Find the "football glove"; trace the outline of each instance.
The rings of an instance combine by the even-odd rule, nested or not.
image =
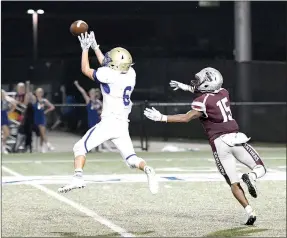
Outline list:
[[[148,108],[145,109],[144,114],[148,119],[155,121],[162,121],[167,122],[167,116],[165,115],[163,115],[158,111],[154,108],[152,106],[152,109]]]
[[[194,87],[175,81],[171,80],[173,81],[170,81],[170,87],[172,87],[175,92],[177,90],[180,89],[184,91],[189,91],[193,93],[194,93]]]
[[[79,42],[80,40],[81,47],[83,51],[86,50],[88,50],[90,47],[92,43],[92,41],[91,41],[89,36],[87,32],[84,35],[82,32],[81,36],[78,36]]]
[[[101,45],[98,45],[96,40],[95,37],[94,33],[92,30],[89,35],[90,41],[92,42],[91,47],[94,51],[100,48],[98,47]]]

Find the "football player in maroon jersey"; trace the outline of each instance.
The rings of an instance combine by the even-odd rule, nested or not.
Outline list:
[[[256,219],[255,212],[250,205],[240,184],[240,179],[236,170],[236,160],[247,166],[251,171],[242,175],[242,180],[247,185],[249,193],[256,198],[257,194],[255,183],[257,179],[265,175],[266,171],[265,167],[258,153],[247,142],[251,139],[239,131],[239,126],[233,117],[231,112],[229,94],[227,90],[221,87],[223,82],[223,78],[220,72],[213,68],[209,67],[203,69],[195,75],[195,80],[191,80],[191,85],[187,85],[171,80],[170,85],[174,90],[181,89],[185,91],[189,91],[197,95],[191,105],[192,110],[185,114],[169,115],[163,115],[154,108],[150,109],[146,108],[144,112],[145,116],[153,121],[157,121],[173,123],[179,122],[186,123],[198,117],[208,137],[215,161],[219,171],[224,177],[227,183],[230,185],[233,195],[244,208],[248,216],[246,225],[253,225]]]

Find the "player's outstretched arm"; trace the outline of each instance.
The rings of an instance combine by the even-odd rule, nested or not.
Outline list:
[[[85,101],[87,105],[90,101],[90,99],[88,95],[84,89],[79,85],[78,81],[74,81],[74,84],[82,95],[85,100]]]
[[[181,83],[180,82],[171,80],[170,83],[169,82],[171,89],[172,87],[175,92],[177,90],[180,89],[184,91],[189,91],[193,93],[194,93],[194,88],[192,86]]]
[[[104,55],[100,49],[99,48],[100,45],[98,45],[93,31],[91,31],[89,35],[90,39],[91,43],[92,41],[91,47],[94,51],[97,57],[98,61],[100,64],[101,65],[103,64],[104,56]]]
[[[81,34],[81,36],[78,36],[78,38],[80,42],[82,50],[81,67],[82,73],[88,77],[92,80],[94,80],[93,76],[94,70],[95,69],[91,69],[90,66],[88,56],[88,52],[90,47],[92,43],[89,38],[89,36],[87,32],[85,34]]]
[[[88,77],[92,80],[96,80],[100,82],[101,83],[105,83],[110,84],[114,82],[114,78],[110,68],[106,67],[99,67],[97,71],[93,69],[90,68],[90,66],[88,56],[88,51],[92,43],[92,42],[89,37],[90,37],[86,32],[85,35],[81,33],[81,36],[78,36],[82,49],[82,56],[81,65],[82,73]]]
[[[7,95],[5,90],[1,90],[2,95],[0,96],[2,97],[9,102],[9,106],[10,108],[9,113],[14,111],[15,110],[17,105],[17,101],[13,98]]]
[[[188,112],[185,114],[167,115],[163,115],[158,111],[154,108],[150,109],[151,108],[146,108],[144,112],[144,115],[149,119],[155,121],[159,121],[173,123],[186,123],[192,120],[193,119],[200,118],[198,117],[202,116],[202,112],[196,111],[197,110],[192,110]]]

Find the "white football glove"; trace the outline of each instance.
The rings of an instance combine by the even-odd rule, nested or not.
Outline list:
[[[167,116],[165,115],[163,115],[158,111],[154,108],[152,106],[152,109],[148,108],[145,109],[144,114],[148,119],[155,121],[162,121],[167,122]]]
[[[90,41],[92,42],[91,47],[94,51],[100,48],[98,47],[101,45],[98,45],[96,40],[95,37],[94,33],[92,30],[89,35]]]
[[[177,89],[182,89],[184,91],[189,91],[193,93],[194,93],[194,87],[193,87],[189,85],[184,84],[176,81],[171,80],[169,84],[170,84],[170,87],[172,87],[174,91],[179,90]]]
[[[90,47],[92,43],[92,41],[91,41],[89,36],[87,32],[84,35],[82,32],[81,36],[78,36],[79,42],[80,40],[81,47],[83,51],[86,50],[88,50]]]

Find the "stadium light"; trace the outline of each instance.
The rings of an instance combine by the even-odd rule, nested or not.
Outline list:
[[[35,13],[35,11],[31,9],[27,10],[28,15],[29,14],[31,14]]]
[[[39,14],[44,14],[44,10],[40,9],[38,9],[37,12]]]
[[[35,61],[37,59],[38,49],[37,47],[38,43],[38,17],[39,13],[40,15],[44,14],[44,10],[40,9],[37,10],[29,9],[27,10],[27,14],[31,14],[32,16],[33,34],[33,56]]]

